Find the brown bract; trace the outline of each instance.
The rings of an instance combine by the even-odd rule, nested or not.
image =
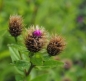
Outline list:
[[[9,31],[12,36],[16,37],[20,35],[22,31],[23,24],[23,20],[22,20],[21,16],[15,15],[11,16],[10,15],[9,26]]]
[[[65,44],[64,39],[60,36],[56,36],[58,35],[54,36],[53,36],[50,41],[47,47],[47,51],[50,56],[54,56],[59,54],[64,48]]]
[[[30,52],[38,52],[39,51],[46,45],[47,41],[47,36],[45,30],[43,28],[39,28],[39,26],[33,27],[35,26],[31,26],[27,31],[25,38],[25,44],[27,48]],[[37,31],[37,29],[41,31],[41,36],[39,37],[34,36],[33,33],[36,29]]]

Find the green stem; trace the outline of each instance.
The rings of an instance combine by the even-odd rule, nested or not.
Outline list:
[[[19,50],[18,50],[20,57],[21,61],[22,60],[22,56]],[[17,37],[13,37],[15,38],[15,42],[18,43],[18,41]]]
[[[30,60],[31,65],[30,66],[30,67],[27,72],[25,70],[25,75],[28,76],[31,72],[34,67],[35,67],[35,64],[34,66]],[[34,54],[33,52],[30,52],[30,57],[29,55],[30,59]]]
[[[31,73],[32,69],[36,66],[31,63],[31,65],[29,69],[25,74],[27,76]]]
[[[15,42],[17,43],[18,42],[17,37],[13,37],[15,38]]]

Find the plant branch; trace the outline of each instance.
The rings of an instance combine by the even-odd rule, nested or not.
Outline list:
[[[31,65],[28,71],[26,72],[25,73],[26,76],[28,76],[32,70],[32,69],[36,66],[31,63]]]
[[[30,62],[31,64],[29,69],[27,70],[29,71],[25,71],[25,75],[28,76],[32,70],[35,66],[35,64],[34,66],[30,60]],[[32,52],[30,52],[30,56],[29,56],[31,60],[31,57],[35,54]]]

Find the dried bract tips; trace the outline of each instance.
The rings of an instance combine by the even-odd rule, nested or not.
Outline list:
[[[23,24],[23,20],[22,20],[21,16],[17,15],[12,15],[14,16],[10,16],[9,25],[9,31],[12,36],[16,37],[20,35],[22,31]]]
[[[45,30],[43,28],[39,28],[39,26],[33,27],[35,26],[32,26],[27,30],[27,34],[25,38],[25,44],[28,50],[32,52],[37,52],[41,50],[45,45],[47,41],[47,36]]]
[[[58,36],[53,36],[49,43],[47,47],[47,51],[50,56],[54,56],[57,55],[64,49],[65,43],[62,37]]]

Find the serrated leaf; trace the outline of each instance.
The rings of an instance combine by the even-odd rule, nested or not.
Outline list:
[[[46,55],[42,55],[44,56],[42,57],[44,61],[46,61],[50,60],[50,55],[49,57],[46,53]]]
[[[32,63],[37,66],[42,66],[43,64],[42,58],[38,55],[37,57],[36,55],[32,57],[31,60]]]
[[[20,60],[18,60],[13,63],[15,67],[16,65],[17,69],[21,70],[22,72],[23,70],[28,68],[30,64],[28,61]]]
[[[48,75],[49,74],[44,74],[39,76],[38,76],[32,80],[30,81],[47,81]]]
[[[17,44],[12,44],[12,47],[16,48],[22,52],[28,51],[25,47],[25,46]]]
[[[12,47],[10,46],[12,45],[9,45],[9,49],[11,57],[11,58],[13,62],[20,59],[20,56],[17,49]]]
[[[21,54],[22,59],[26,61],[29,61],[31,59],[28,57],[28,53],[27,55],[24,53],[25,54]]]
[[[55,60],[57,61],[53,60],[47,60],[49,61],[44,61],[43,66],[46,67],[54,67],[64,64],[62,62]]]
[[[16,81],[24,81],[25,80],[24,76],[20,75],[16,75],[15,77]]]

